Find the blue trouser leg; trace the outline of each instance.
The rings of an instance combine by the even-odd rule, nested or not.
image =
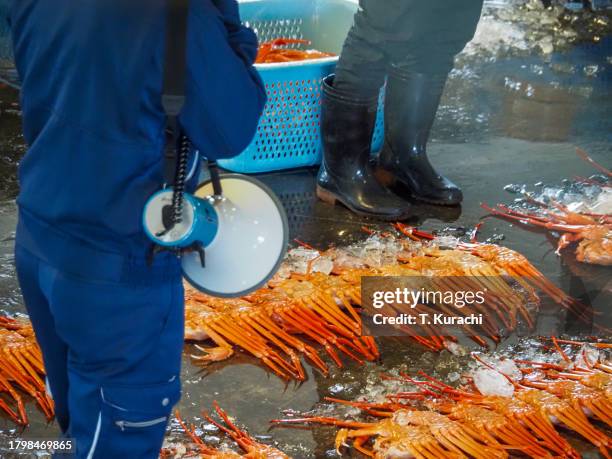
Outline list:
[[[39,289],[47,300],[56,335],[67,345],[68,409],[70,421],[67,434],[76,440],[77,458],[98,459],[126,457],[137,459],[157,458],[172,408],[180,398],[180,367],[184,328],[183,293],[182,285],[179,278],[162,282],[126,283],[80,279],[63,273],[39,261],[38,276]],[[48,325],[43,323],[35,330],[44,334]],[[40,341],[43,354],[47,354],[44,342]],[[23,288],[35,287],[26,282]]]
[[[17,246],[15,255],[18,277],[27,310],[36,333],[37,340],[44,351],[43,358],[47,376],[48,389],[54,399],[55,409],[55,417],[63,434],[67,431],[69,423],[68,398],[67,345],[55,332],[54,319],[50,311],[48,300],[44,294],[40,284],[39,269],[39,260]]]

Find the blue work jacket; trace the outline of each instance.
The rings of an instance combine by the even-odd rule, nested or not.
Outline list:
[[[150,245],[142,229],[142,212],[147,199],[163,184],[163,160],[165,115],[161,103],[165,40],[166,0],[10,0],[8,19],[11,29],[16,64],[22,86],[23,129],[28,150],[19,167],[20,192],[17,200],[20,212],[16,242],[58,268],[94,277],[107,275],[110,266],[94,266],[115,263],[113,269],[134,270],[132,265],[140,266]],[[253,31],[241,25],[236,0],[191,0],[188,25],[186,103],[179,120],[195,148],[211,160],[238,155],[252,140],[266,97],[262,82],[253,64],[257,51],[257,40]]]

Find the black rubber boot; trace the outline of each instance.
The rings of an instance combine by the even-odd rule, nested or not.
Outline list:
[[[323,83],[323,97],[321,121],[323,148],[323,160],[317,179],[317,196],[322,200],[331,204],[339,202],[358,215],[393,221],[402,220],[409,216],[410,205],[395,195],[378,182],[374,174],[374,168],[370,161],[371,145],[377,110],[377,98],[367,99],[359,99],[339,93],[333,89],[333,75],[326,78]]]
[[[377,176],[381,182],[388,186],[401,197],[412,197],[432,204],[443,205],[458,205],[463,199],[461,190],[455,184],[435,170],[427,158],[426,147],[431,127],[434,121],[446,79],[446,75],[429,75],[404,72],[393,66],[389,73],[385,101],[385,144],[379,156]]]

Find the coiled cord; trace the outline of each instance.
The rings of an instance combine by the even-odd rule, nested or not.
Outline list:
[[[186,179],[189,153],[191,146],[189,139],[183,134],[182,134],[179,141],[178,154],[176,165],[172,204],[173,214],[172,218],[173,222],[173,226],[182,223],[182,218],[184,198],[185,183]]]

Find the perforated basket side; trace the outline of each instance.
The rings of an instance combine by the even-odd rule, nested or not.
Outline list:
[[[245,25],[253,29],[257,35],[260,43],[266,42],[280,37],[296,39],[304,39],[304,35],[302,31],[302,27],[304,22],[303,18],[290,18],[292,19],[259,20],[245,21]]]
[[[333,72],[338,58],[256,66],[266,86],[268,101],[263,113],[254,139],[244,152],[232,159],[218,161],[222,167],[236,172],[255,173],[316,165],[320,164],[322,147],[320,133],[321,80]],[[249,0],[240,3],[242,20],[255,30],[261,42],[281,37],[294,38],[304,38],[312,41],[312,47],[328,52],[339,53],[352,22],[357,3],[351,0]],[[382,117],[379,113],[373,140],[373,150],[378,151],[382,145]]]
[[[312,166],[320,163],[321,152],[320,125],[321,82],[322,78],[333,71],[334,64],[330,63],[326,65],[308,66],[304,68],[288,67],[281,70],[260,70],[268,95],[268,101],[260,120],[254,140],[245,151],[235,158],[218,162],[223,167],[237,172],[252,173],[299,167]]]
[[[353,0],[243,0],[239,2],[241,17],[244,23],[254,29],[258,36],[260,42],[282,37],[304,39],[311,41],[314,48],[331,53],[339,54],[349,29],[352,25],[354,13],[357,9],[357,2]]]

